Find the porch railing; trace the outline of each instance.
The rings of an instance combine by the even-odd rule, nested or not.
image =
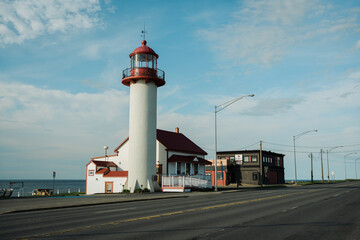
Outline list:
[[[162,187],[182,187],[187,188],[185,187],[192,188],[212,188],[211,176],[201,175],[197,175],[193,176],[162,176]]]

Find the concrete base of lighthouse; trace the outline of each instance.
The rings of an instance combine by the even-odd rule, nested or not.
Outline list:
[[[129,134],[129,161],[128,188],[130,192],[134,192],[138,189],[149,189],[152,193],[154,190],[154,176],[156,176],[156,117],[157,111],[156,107],[157,103],[157,87],[153,81],[146,82],[146,80],[139,80],[135,83],[130,83],[130,99]]]

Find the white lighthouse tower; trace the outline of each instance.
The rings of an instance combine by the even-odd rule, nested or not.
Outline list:
[[[155,191],[153,182],[156,181],[156,148],[157,96],[157,88],[165,84],[165,72],[157,68],[157,62],[158,56],[151,48],[147,46],[147,42],[144,39],[141,46],[137,48],[129,55],[131,60],[131,67],[124,70],[122,82],[125,85],[130,87],[130,103],[129,126],[129,152],[128,175],[128,188],[132,193],[137,189],[141,189],[148,188],[151,192]]]

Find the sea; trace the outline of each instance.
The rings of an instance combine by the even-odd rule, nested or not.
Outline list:
[[[31,196],[34,189],[53,189],[53,185],[55,190],[54,192],[55,194],[81,192],[85,192],[86,180],[56,180],[56,178],[54,182],[51,178],[51,180],[0,180],[0,188],[10,188],[14,189],[13,193],[11,197]]]

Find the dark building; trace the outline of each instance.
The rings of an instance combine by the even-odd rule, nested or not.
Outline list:
[[[284,178],[284,154],[276,153],[269,151],[261,151],[262,157],[262,162],[260,162],[260,150],[241,150],[239,151],[227,151],[217,152],[218,163],[217,167],[218,173],[218,185],[227,185],[231,183],[248,184],[258,185],[263,184],[281,184],[285,183]],[[208,168],[208,173],[212,170]],[[214,171],[213,166],[212,171]]]

